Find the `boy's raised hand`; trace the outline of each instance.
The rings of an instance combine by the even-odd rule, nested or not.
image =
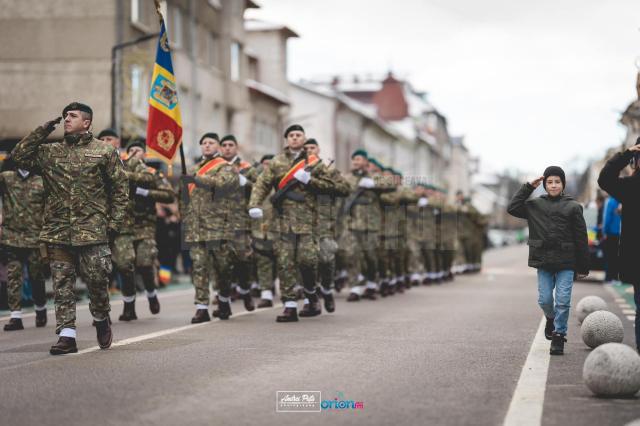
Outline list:
[[[536,179],[529,183],[531,184],[534,188],[536,188],[541,184],[544,179],[544,176],[540,176],[540,177]]]

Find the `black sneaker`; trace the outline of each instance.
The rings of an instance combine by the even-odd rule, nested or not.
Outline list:
[[[23,330],[24,328],[22,321],[22,319],[18,318],[11,318],[8,323],[4,325],[4,331],[12,331]]]
[[[550,318],[546,317],[546,323],[544,332],[546,340],[552,340],[552,337],[554,329],[554,318]]]
[[[551,343],[550,352],[551,355],[563,355],[564,351],[564,343],[567,341],[564,334],[553,332]]]

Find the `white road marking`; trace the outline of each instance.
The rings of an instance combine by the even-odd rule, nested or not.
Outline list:
[[[636,319],[635,315],[626,315],[627,319],[631,321],[635,321],[635,317]]]
[[[633,309],[622,309],[623,314],[628,314],[635,315],[635,310]]]
[[[537,426],[541,424],[546,386],[550,356],[549,351],[549,342],[544,335],[544,330],[546,323],[545,317],[543,316],[531,346],[528,356],[524,365],[503,424],[505,426]]]
[[[159,292],[160,301],[163,299],[171,298],[185,295],[194,294],[194,289],[186,289],[182,290],[179,290],[163,292]],[[89,309],[88,301],[84,300],[82,304],[77,304],[76,311],[84,311]],[[113,300],[109,300],[112,307],[116,306],[120,306],[122,303],[122,299],[117,299]],[[22,317],[23,319],[28,318],[35,317],[35,311],[30,313],[23,313]],[[55,315],[55,310],[53,307],[49,308],[48,306],[47,311],[47,315]],[[7,320],[11,319],[9,314],[8,316],[0,317],[0,321]],[[136,299],[140,299],[137,296]]]

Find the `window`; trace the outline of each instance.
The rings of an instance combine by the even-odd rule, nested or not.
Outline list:
[[[133,65],[131,68],[131,109],[134,114],[145,117],[147,116],[148,108],[149,84],[149,78],[143,67],[139,65]]]
[[[234,42],[231,44],[230,57],[230,77],[232,81],[239,81],[240,77],[240,54],[241,48],[239,42]]]
[[[219,50],[219,37],[214,33],[209,33],[207,40],[207,53],[208,65],[214,67],[219,68],[219,56],[218,58]]]

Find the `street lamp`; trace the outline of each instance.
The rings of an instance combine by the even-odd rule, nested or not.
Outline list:
[[[117,117],[119,114],[120,88],[120,55],[117,53],[124,48],[139,44],[148,40],[159,37],[159,32],[157,33],[149,34],[133,40],[114,45],[111,51],[111,128],[115,129],[120,134],[120,121]]]

